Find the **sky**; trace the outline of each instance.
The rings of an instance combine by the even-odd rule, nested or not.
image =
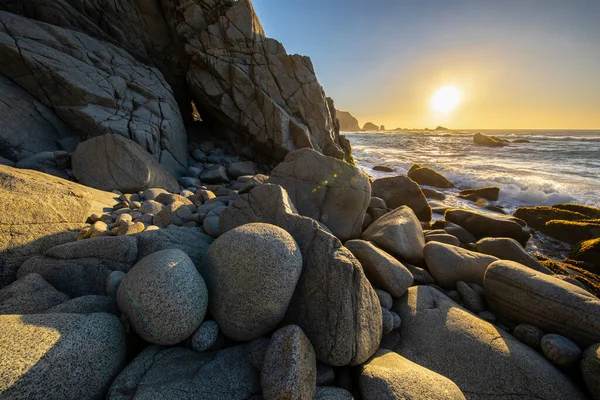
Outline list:
[[[434,128],[439,125],[457,129],[600,129],[600,0],[296,0],[252,0],[267,36],[281,41],[288,52],[311,56],[320,83],[335,101],[337,109],[351,112],[363,124],[370,121],[388,128]],[[431,105],[431,99],[440,87],[453,86],[460,91],[460,104],[449,112],[436,111]]]

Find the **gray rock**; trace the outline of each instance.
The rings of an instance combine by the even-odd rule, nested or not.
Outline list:
[[[72,155],[72,166],[75,177],[83,184],[102,190],[112,190],[116,189],[126,193],[136,192],[151,188],[159,187],[171,192],[179,192],[179,186],[176,179],[143,148],[133,141],[118,135],[108,134],[93,138],[79,144],[76,150]]]
[[[117,305],[116,301],[113,297],[94,295],[90,295],[88,296],[83,296],[72,299],[51,308],[45,312],[49,314],[58,313],[72,313],[81,314],[104,313],[117,315]]]
[[[254,339],[247,344],[247,350],[248,356],[251,362],[258,371],[262,370],[264,362],[265,357],[271,340],[264,337],[260,337],[255,339]]]
[[[266,222],[279,226],[288,231],[297,242],[302,254],[303,264],[302,272],[286,315],[286,322],[299,325],[313,344],[317,358],[322,362],[336,366],[351,364],[357,365],[367,360],[378,348],[381,335],[381,319],[379,300],[365,276],[359,263],[349,251],[342,246],[338,239],[321,228],[317,222],[309,218],[298,215],[287,193],[279,186],[267,184],[254,187],[250,193],[243,195],[221,214],[220,223],[221,231],[225,232],[238,226],[253,222]]]
[[[145,190],[144,190],[141,196],[144,200],[148,201],[151,200],[155,200],[159,195],[163,194],[167,194],[169,193],[165,190],[161,188],[150,188]]]
[[[55,398],[76,400],[104,398],[110,384],[125,363],[125,334],[119,319],[112,315],[98,313],[89,315],[71,314],[0,315],[0,377],[0,396],[5,400],[22,399]]]
[[[210,237],[214,238],[218,238],[220,233],[219,228],[219,215],[212,211],[203,219],[202,227],[203,225],[204,230]]]
[[[201,162],[205,162],[206,160],[206,154],[200,149],[195,149],[191,154],[193,158],[197,161]]]
[[[483,284],[484,275],[488,265],[498,260],[496,257],[486,255],[446,244],[435,242],[430,242],[425,245],[424,250],[425,261],[429,271],[439,285],[447,289],[455,288],[457,281],[462,281],[470,283]]]
[[[58,291],[40,275],[35,273],[30,273],[22,277],[4,288],[0,289],[0,314],[32,314],[41,313],[68,300],[69,296]]]
[[[382,315],[382,325],[383,335],[387,335],[388,334],[394,329],[393,324],[394,326],[394,322],[392,314],[386,309],[382,307],[381,309]]]
[[[0,165],[0,193],[4,207],[0,217],[0,288],[16,280],[17,269],[28,259],[43,252],[56,245],[76,240],[78,231],[87,226],[86,221],[91,214],[102,214],[104,209],[111,208],[116,203],[114,194],[100,191],[34,171],[16,169]],[[53,205],[51,207],[39,205]]]
[[[600,399],[600,344],[595,344],[587,349],[584,353],[581,364],[581,369],[585,383],[591,394],[593,399],[596,400]]]
[[[523,228],[527,225],[523,221],[511,216],[478,212],[477,211],[461,209],[448,209],[445,213],[445,219],[461,226],[467,230],[478,239],[485,237],[504,237],[513,238],[524,246],[532,235]]]
[[[488,311],[482,311],[478,313],[478,316],[484,320],[490,323],[495,324],[497,319],[495,315],[492,313]]]
[[[386,209],[388,208],[386,203],[383,199],[376,197],[371,197],[368,208],[375,208]]]
[[[459,281],[456,285],[456,289],[462,300],[464,304],[465,308],[477,314],[485,310],[485,299],[483,294],[479,293],[474,290],[467,284],[465,282]]]
[[[361,240],[352,240],[345,243],[345,247],[349,249],[360,262],[367,277],[373,286],[383,289],[395,297],[401,297],[413,283],[413,277],[410,271],[394,258],[385,252],[374,246],[372,243]]]
[[[119,307],[133,328],[142,338],[150,343],[172,345],[180,342],[189,336],[199,327],[203,320],[207,309],[208,295],[205,284],[192,261],[183,251],[170,249],[154,253],[142,259],[131,269],[120,284],[117,295]]]
[[[585,290],[576,286],[511,261],[500,260],[490,265],[486,273],[484,284],[486,299],[491,310],[518,323],[528,323],[536,326],[547,332],[558,333],[567,337],[582,346],[588,346],[595,343],[600,342],[600,300]]]
[[[212,320],[208,320],[203,322],[197,330],[193,334],[191,338],[191,343],[192,347],[195,351],[202,352],[210,349],[217,343],[219,334],[219,329],[218,324]]]
[[[284,162],[280,163],[272,172],[269,182],[273,184],[281,185],[288,193],[299,214],[312,218],[323,223],[342,241],[358,238],[361,233],[363,220],[371,197],[371,190],[368,177],[356,167],[345,162],[334,158],[325,156],[316,151],[309,149],[301,149],[287,155]]]
[[[402,206],[390,212],[369,226],[367,230],[363,232],[361,239],[371,241],[387,252],[404,261],[417,264],[423,262],[423,250],[425,243],[422,228],[417,218],[412,210],[408,207]]]
[[[163,204],[160,203],[153,200],[148,200],[143,203],[139,209],[140,212],[144,214],[150,214],[157,215],[163,208]]]
[[[317,363],[316,384],[318,386],[328,385],[334,383],[336,378],[334,368],[328,365],[320,363]]]
[[[543,353],[548,359],[561,368],[566,369],[571,369],[578,366],[582,357],[582,351],[580,347],[566,337],[556,334],[546,334],[541,341],[541,348]]]
[[[567,377],[539,353],[515,339],[513,336],[470,313],[434,288],[422,286],[409,288],[408,294],[395,301],[393,310],[398,313],[402,320],[400,331],[403,340],[395,350],[401,355],[411,361],[451,379],[470,399],[548,399],[585,399],[586,397]],[[440,351],[440,343],[445,344]]]
[[[179,399],[184,392],[186,398],[194,399],[199,398],[209,400],[238,399],[249,399],[261,392],[260,373],[251,363],[246,354],[246,345],[241,345],[220,350],[199,353],[195,351],[179,347],[163,348],[156,346],[148,346],[126,367],[112,383],[107,398],[112,399]]]
[[[288,399],[302,399],[313,400],[315,391],[317,370],[315,354],[312,346],[302,329],[295,325],[289,325],[274,332],[266,353],[261,375],[262,394],[265,400]]]
[[[477,239],[471,233],[461,226],[448,221],[446,221],[443,228],[446,232],[458,238],[461,243],[466,244],[473,243],[477,241]]]
[[[397,329],[400,328],[401,324],[401,319],[398,314],[397,314],[394,312],[390,312],[391,316],[392,314],[393,322],[393,329]]]
[[[138,243],[138,252],[137,261],[156,252],[167,249],[179,249],[186,253],[197,266],[201,263],[213,239],[203,233],[201,229],[197,228],[169,227],[170,228],[151,231],[147,230],[134,236]]]
[[[448,234],[427,234],[429,235],[425,235],[425,241],[426,243],[433,242],[437,242],[446,244],[454,246],[460,247],[461,244],[459,240],[455,236]]]
[[[387,292],[383,290],[376,288],[374,288],[375,291],[379,300],[381,307],[386,308],[384,309],[390,310],[393,304],[393,300],[391,295]]]
[[[360,392],[364,400],[426,399],[450,399],[465,400],[465,397],[457,385],[449,379],[417,364],[392,351],[386,350],[379,350],[370,361],[362,366],[359,379]]]
[[[0,51],[6,61],[0,67],[0,73],[12,80],[56,113],[59,118],[75,132],[85,133],[86,137],[94,137],[109,133],[117,134],[135,141],[161,162],[163,166],[173,173],[183,172],[187,166],[186,134],[179,108],[171,90],[159,71],[137,61],[123,49],[95,39],[75,30],[66,29],[3,12],[0,16],[2,39],[0,43]],[[36,11],[34,17],[50,14],[48,8],[42,6],[43,11]],[[99,18],[96,25],[101,25],[106,19]],[[24,36],[29,38],[15,46]],[[106,9],[102,9],[102,16],[106,15]],[[76,7],[66,6],[72,10]]]
[[[229,179],[227,175],[226,171],[224,167],[220,165],[214,165],[214,166],[207,168],[203,170],[200,176],[200,181],[208,183],[214,183],[229,182]]]
[[[177,181],[182,187],[189,188],[198,188],[202,186],[202,182],[197,178],[184,176],[186,177],[180,177]]]
[[[507,238],[485,238],[478,241],[474,246],[476,251],[494,256],[500,259],[514,261],[540,272],[550,275],[553,275],[552,271],[542,265],[535,259],[527,253],[523,247],[515,239]]]
[[[442,201],[446,199],[446,197],[444,193],[440,191],[434,189],[428,188],[421,188],[421,189],[423,193],[426,197],[428,199],[438,200]]]
[[[427,222],[431,220],[432,213],[425,197],[418,184],[406,176],[395,176],[382,178],[375,180],[372,184],[372,191],[374,196],[381,198],[385,201],[388,207],[394,209],[402,206],[406,206],[412,209],[419,220]]]
[[[274,329],[283,319],[302,270],[302,255],[293,237],[284,230],[276,226],[262,223],[252,223],[232,230],[220,236],[210,247],[205,259],[199,267],[207,282],[210,296],[210,311],[224,334],[231,339],[239,341],[247,341],[263,335]]]
[[[316,388],[314,400],[355,400],[352,394],[346,390],[342,388],[338,387],[326,386],[319,386]]]
[[[237,179],[241,176],[254,176],[256,173],[256,166],[254,162],[248,161],[242,162],[235,162],[231,164],[228,168],[228,173],[233,179]]]
[[[520,341],[533,348],[541,351],[541,341],[545,333],[541,329],[529,324],[518,324],[513,331],[513,335]]]

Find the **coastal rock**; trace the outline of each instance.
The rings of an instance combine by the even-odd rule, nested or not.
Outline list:
[[[482,291],[477,291],[473,289],[470,285],[464,282],[460,281],[456,283],[456,290],[460,296],[465,307],[469,310],[477,314],[483,312],[485,309],[485,300],[483,290],[479,287]]]
[[[225,232],[242,225],[254,222],[263,222],[279,226],[289,232],[297,243],[302,254],[303,264],[302,272],[284,321],[298,325],[312,342],[318,360],[334,366],[357,365],[367,360],[378,348],[382,330],[380,307],[377,296],[364,274],[359,262],[353,256],[334,236],[322,229],[317,222],[309,218],[298,215],[289,197],[282,187],[275,185],[268,184],[255,187],[250,193],[243,195],[222,213],[219,220],[221,232]]]
[[[394,170],[392,167],[384,166],[376,166],[372,168],[374,171],[387,172],[394,172]]]
[[[424,248],[424,257],[429,271],[439,285],[447,289],[453,289],[458,281],[462,281],[470,283],[483,284],[485,272],[489,265],[498,259],[494,257],[471,251],[458,247],[437,242],[428,242]]]
[[[441,234],[427,234],[425,235],[425,239],[426,243],[428,243],[433,241],[447,244],[455,246],[460,247],[461,244],[459,240],[454,236],[449,234],[443,233],[444,234],[439,233]]]
[[[157,344],[172,345],[180,342],[188,337],[199,327],[203,320],[207,309],[208,295],[205,283],[190,258],[182,250],[163,250],[145,257],[134,266],[125,276],[118,289],[117,298],[119,308],[125,315],[134,330],[146,341]]]
[[[293,203],[300,214],[322,222],[342,241],[359,237],[361,232],[362,224],[371,196],[369,178],[357,168],[347,163],[321,154],[313,150],[307,149],[301,149],[287,155],[284,162],[280,163],[272,172],[269,182],[283,187],[288,193]]]
[[[466,244],[473,243],[477,241],[475,237],[467,230],[459,225],[453,223],[448,221],[440,221],[444,224],[440,227],[448,233],[458,238],[461,243]],[[434,227],[438,228],[437,227],[434,223]]]
[[[294,325],[289,325],[274,332],[264,359],[261,376],[262,394],[265,400],[292,399],[300,399],[313,400],[315,391],[317,370],[315,354],[310,341],[299,327]]]
[[[406,176],[384,177],[371,183],[373,196],[382,198],[390,208],[394,209],[404,205],[412,209],[419,220],[427,222],[431,220],[431,209],[428,204],[426,199],[418,184]]]
[[[500,147],[507,146],[509,142],[505,140],[484,135],[480,133],[475,133],[474,137],[473,138],[473,143],[479,145],[481,145],[489,147]]]
[[[571,221],[578,221],[588,219],[590,218],[588,216],[573,209],[565,209],[557,207],[541,206],[534,207],[518,207],[515,211],[513,215],[527,223],[527,225],[535,229],[542,229],[546,224],[548,222],[552,220]]]
[[[41,313],[68,300],[69,296],[58,291],[51,285],[39,274],[31,273],[24,276],[0,290],[0,315],[9,314],[34,314]]]
[[[421,225],[414,213],[409,207],[401,206],[385,215],[370,225],[368,229],[363,232],[361,238],[374,243],[389,253],[405,261],[418,264],[423,261],[423,249],[425,241]]]
[[[176,179],[165,169],[143,148],[133,141],[115,134],[106,134],[88,140],[80,144],[72,155],[72,166],[74,175],[82,184],[103,190],[118,190],[124,193],[135,193],[150,188],[162,188],[171,192],[179,192],[179,186]]]
[[[187,140],[182,118],[170,88],[159,71],[136,60],[125,50],[73,30],[58,27],[4,12],[0,12],[0,31],[3,35],[0,41],[0,53],[5,61],[0,67],[0,73],[12,80],[56,113],[61,120],[80,136],[88,138],[111,133],[133,140],[145,149],[168,170],[174,174],[182,173],[187,166]],[[35,16],[42,15],[46,12],[36,12]]]
[[[484,285],[487,302],[492,310],[505,317],[520,323],[528,323],[536,326],[547,332],[558,333],[569,338],[582,346],[586,346],[600,342],[600,300],[582,288],[531,269],[514,262],[502,260],[490,265],[485,275]]]
[[[77,232],[84,227],[88,216],[95,213],[101,214],[105,208],[111,208],[116,203],[114,194],[100,191],[91,188],[35,171],[20,170],[5,166],[0,166],[0,194],[3,200],[0,215],[0,287],[4,287],[15,280],[17,270],[21,264],[34,255],[39,254],[56,245],[76,240]]]
[[[581,370],[586,384],[594,400],[600,399],[600,344],[596,344],[591,346],[584,352],[581,364]]]
[[[513,331],[513,335],[520,341],[537,350],[541,350],[541,340],[545,334],[542,330],[532,325],[528,324],[518,324]]]
[[[442,175],[436,171],[428,167],[424,167],[417,164],[413,164],[409,170],[407,175],[411,179],[421,185],[431,186],[441,188],[454,188],[454,184],[453,184],[446,178]]]
[[[204,260],[199,266],[200,271],[207,282],[210,298],[210,311],[224,334],[231,339],[238,341],[249,341],[273,330],[283,319],[302,270],[302,255],[293,237],[283,229],[277,226],[261,223],[252,223],[230,230],[219,237],[210,247]]]
[[[364,400],[425,399],[451,399],[464,400],[465,396],[454,382],[447,378],[417,364],[392,351],[386,350],[379,350],[370,361],[362,365],[359,381],[360,392]]]
[[[479,201],[481,199],[492,201],[497,201],[499,197],[500,187],[487,187],[475,189],[467,189],[459,191],[458,197],[475,202]]]
[[[252,364],[248,358],[246,345],[239,345],[221,350],[199,353],[193,350],[177,347],[164,348],[157,346],[148,346],[118,375],[110,388],[107,398],[112,399],[179,399],[184,392],[186,398],[199,398],[209,400],[236,399],[249,399],[261,393],[260,372]]]
[[[361,130],[358,120],[348,112],[344,111],[336,110],[336,115],[339,121],[340,131],[343,132],[360,132]]]
[[[434,189],[426,188],[421,188],[421,190],[428,200],[429,199],[444,201],[446,198],[445,194],[440,191]]]
[[[380,129],[380,127],[370,122],[366,122],[368,123],[365,123],[362,129],[362,131],[379,131]]]
[[[380,288],[386,291],[394,297],[401,297],[413,283],[413,276],[409,270],[393,257],[369,242],[361,240],[351,240],[344,244],[360,262],[368,279],[374,287]]]
[[[546,334],[541,341],[541,348],[543,353],[548,359],[561,368],[568,369],[578,366],[582,356],[582,349],[570,340],[563,336],[555,334]]]
[[[516,340],[513,336],[472,314],[434,288],[422,286],[409,288],[408,294],[396,300],[393,309],[402,318],[402,325],[400,329],[402,340],[395,350],[402,356],[451,380],[460,388],[468,399],[544,399],[548,400],[573,399],[585,399],[586,397],[566,376],[536,351]],[[439,343],[444,343],[443,352],[439,347]]]
[[[228,168],[228,173],[232,178],[236,179],[242,176],[254,176],[256,173],[256,166],[254,162],[248,161],[242,162],[235,162],[231,164]]]
[[[75,400],[104,398],[111,382],[121,369],[125,359],[125,335],[124,330],[118,318],[112,315],[98,313],[89,315],[69,314],[0,315],[0,396],[4,399],[26,399],[49,398],[71,399]]]
[[[117,315],[117,305],[116,301],[113,297],[96,295],[90,295],[88,296],[83,296],[72,299],[49,309],[45,312],[50,314],[63,313],[87,314],[98,313],[104,313]]]
[[[552,220],[546,223],[544,227],[540,230],[550,237],[572,244],[593,239],[600,237],[600,219],[584,221],[572,221]]]
[[[524,222],[512,217],[501,215],[481,213],[476,211],[461,209],[450,209],[445,212],[445,219],[461,226],[467,230],[478,239],[485,237],[504,237],[513,238],[524,246],[532,235],[524,229]]]
[[[475,243],[474,248],[478,252],[490,255],[501,259],[513,261],[519,263],[535,270],[549,275],[553,274],[551,270],[542,265],[534,258],[528,254],[525,250],[516,240],[509,238],[484,238]]]
[[[596,268],[593,272],[600,275],[600,238],[596,238],[580,242],[574,246],[569,256],[570,259],[587,262],[595,266]]]

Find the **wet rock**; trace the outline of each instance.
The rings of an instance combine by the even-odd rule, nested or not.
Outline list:
[[[423,193],[426,197],[428,199],[438,200],[442,201],[446,199],[446,198],[445,194],[437,190],[428,188],[421,188],[421,189]]]
[[[497,201],[499,197],[500,187],[483,187],[485,188],[471,189],[467,189],[459,191],[458,197],[475,202],[477,202],[482,199],[492,201]]]
[[[413,164],[409,170],[407,175],[411,179],[421,185],[431,186],[439,188],[454,188],[454,184],[453,184],[446,178],[442,175],[436,171],[428,167],[424,167],[417,164]]]
[[[489,147],[500,147],[507,146],[509,142],[505,140],[484,135],[480,133],[475,133],[475,134],[473,138],[473,143],[479,145],[481,145]]]

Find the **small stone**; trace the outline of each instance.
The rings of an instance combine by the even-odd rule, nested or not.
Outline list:
[[[518,340],[535,349],[541,350],[541,341],[545,334],[541,329],[532,325],[526,324],[521,324],[516,326],[513,332],[513,334]]]
[[[270,343],[270,340],[264,337],[259,337],[250,341],[247,346],[247,350],[250,361],[257,370],[262,370],[266,353]]]
[[[142,203],[138,201],[134,201],[130,203],[130,208],[134,210],[136,210],[140,208]]]
[[[135,220],[139,220],[143,215],[141,212],[137,211],[132,211],[130,214],[133,221],[136,222],[138,222]]]
[[[91,227],[92,231],[90,235],[94,235],[94,233],[102,233],[108,230],[108,225],[104,222],[100,221],[96,221]]]
[[[393,317],[390,312],[386,309],[385,308],[381,308],[382,313],[383,333],[385,336],[393,330],[393,323],[394,325]]]
[[[134,220],[130,214],[122,214],[117,218],[115,222],[117,225],[118,226],[126,226]]]
[[[202,182],[198,178],[186,177],[179,177],[178,182],[181,186],[186,187],[200,187],[202,186]]]
[[[113,271],[108,275],[106,282],[106,291],[109,296],[116,297],[119,286],[126,274],[121,271]]]
[[[154,225],[150,225],[146,227],[145,231],[155,231],[161,229],[158,226]]]
[[[136,222],[128,226],[119,232],[120,235],[131,235],[142,232],[145,230],[145,225],[141,222]]]
[[[204,218],[203,223],[203,227],[206,234],[214,238],[218,238],[220,233],[219,228],[219,216],[215,214],[211,214]]]
[[[393,318],[393,329],[397,329],[400,328],[401,324],[401,320],[400,316],[396,313],[392,311],[393,312],[390,312]]]
[[[164,194],[168,194],[169,193],[165,190],[160,188],[151,188],[143,191],[141,197],[145,200],[155,200],[157,196],[164,193]]]
[[[465,307],[472,312],[477,313],[484,311],[485,307],[485,300],[484,296],[474,290],[467,284],[465,282],[459,281],[456,285],[456,289],[462,300]]]
[[[194,333],[191,338],[191,343],[192,347],[195,351],[202,352],[211,349],[217,342],[219,334],[219,328],[217,323],[213,320],[209,320],[203,322],[200,326]]]
[[[205,162],[206,160],[206,155],[203,151],[199,149],[195,149],[192,153],[192,157],[197,161],[201,162]]]
[[[578,345],[566,337],[556,334],[546,334],[541,341],[541,346],[543,354],[551,361],[558,366],[564,369],[569,369],[577,367],[582,357],[582,350]]]
[[[175,215],[184,220],[184,221],[188,221],[193,213],[193,212],[190,208],[186,206],[181,206],[183,207],[179,207],[175,212]]]
[[[198,178],[200,175],[202,171],[202,168],[191,166],[190,168],[189,166],[186,172],[186,176],[194,178]]]
[[[155,201],[153,200],[148,200],[143,203],[139,209],[140,212],[144,214],[151,214],[155,215],[159,213],[163,208],[163,204]]]
[[[393,299],[391,295],[387,292],[383,290],[376,288],[374,288],[375,291],[379,299],[380,305],[384,308],[390,311],[393,305]]]

